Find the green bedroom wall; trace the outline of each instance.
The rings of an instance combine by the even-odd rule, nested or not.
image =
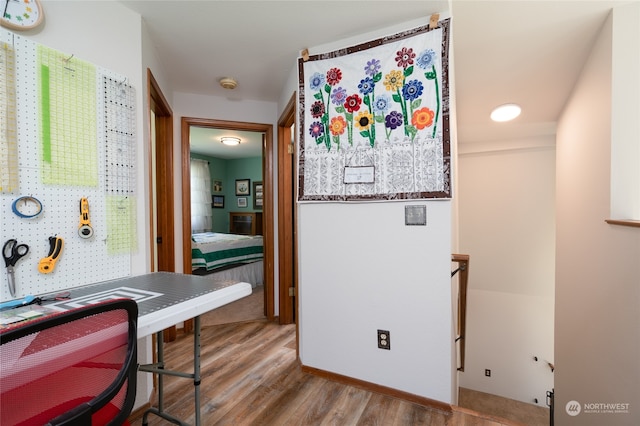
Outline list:
[[[209,162],[210,171],[212,186],[212,195],[220,195],[224,196],[224,208],[212,208],[213,220],[213,232],[229,232],[229,212],[244,212],[260,211],[260,209],[253,209],[253,203],[254,195],[253,186],[254,182],[262,181],[262,157],[256,157],[226,160],[194,153],[191,153],[190,157],[196,159],[201,159]],[[238,198],[241,197],[235,195],[235,181],[238,179],[250,179],[250,194],[247,198],[247,207],[238,207]],[[222,191],[214,191],[214,181],[222,181]]]

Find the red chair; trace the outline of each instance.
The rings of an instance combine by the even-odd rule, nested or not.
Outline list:
[[[121,425],[126,423],[135,401],[137,366],[137,304],[131,299],[118,299],[43,317],[0,330],[0,422],[1,426],[24,425]]]

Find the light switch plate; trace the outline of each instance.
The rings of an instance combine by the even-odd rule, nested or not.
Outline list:
[[[405,206],[405,226],[426,226],[427,222],[427,218],[426,205],[413,205],[409,206]]]

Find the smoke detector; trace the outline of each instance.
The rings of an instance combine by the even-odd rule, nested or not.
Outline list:
[[[231,90],[236,88],[238,83],[235,79],[227,77],[223,78],[219,81],[220,84],[223,88]]]

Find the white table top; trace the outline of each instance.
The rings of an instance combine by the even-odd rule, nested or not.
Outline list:
[[[187,300],[154,312],[139,317],[138,322],[138,337],[143,337],[163,330],[176,324],[190,319],[249,295],[253,292],[251,284],[244,282],[239,282],[192,299]]]
[[[215,281],[208,277],[166,272],[153,273],[113,280],[70,289],[70,299],[49,304],[45,307],[63,310],[76,308],[89,304],[117,298],[131,298],[137,302],[139,311],[138,318],[138,337],[144,337],[163,330],[176,324],[190,319],[249,295],[253,292],[250,284],[245,282],[227,281]]]

